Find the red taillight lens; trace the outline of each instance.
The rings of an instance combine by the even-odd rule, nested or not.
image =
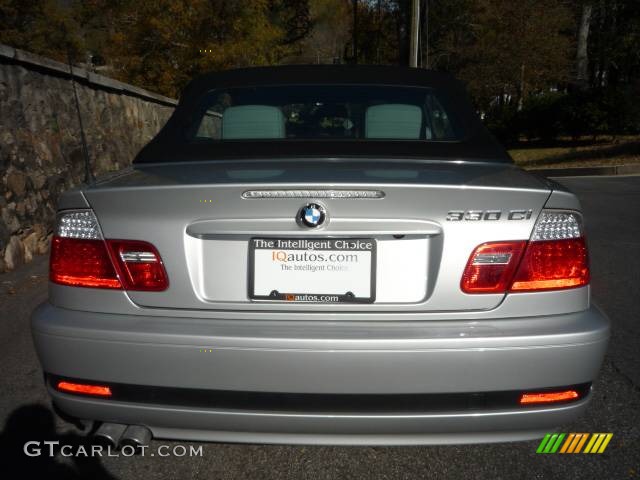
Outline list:
[[[150,243],[139,241],[115,240],[102,240],[69,238],[53,236],[50,260],[50,280],[55,283],[68,286],[149,291],[162,291],[168,289],[168,279],[160,256],[155,248]],[[111,251],[110,256],[107,245]]]
[[[534,241],[529,243],[524,257],[513,280],[510,290],[516,292],[548,290],[572,288],[587,285],[589,281],[588,253],[584,238],[579,238],[544,241]]]
[[[152,291],[161,291],[168,288],[168,279],[160,256],[155,247],[147,242],[135,240],[105,240],[94,212],[88,208],[78,210],[64,210],[58,213],[56,228],[52,243],[50,262],[50,280],[55,283],[69,286]]]
[[[588,284],[590,279],[587,247],[583,237],[569,239],[533,241],[494,242],[482,244],[476,248],[470,257],[461,280],[461,289],[466,293],[496,293],[542,291],[580,287]]]
[[[505,241],[503,242],[492,242],[483,244],[477,247],[471,255],[467,263],[461,282],[461,290],[466,293],[505,293],[509,286],[526,245],[526,241]]]
[[[75,393],[99,396],[110,397],[112,394],[110,387],[108,386],[82,384],[64,381],[60,381],[57,385],[57,389],[64,392]]]
[[[52,242],[50,260],[50,280],[55,283],[72,286],[118,289],[123,288],[112,264],[104,241],[74,238],[69,238],[54,236]]]
[[[151,291],[162,291],[168,289],[168,279],[160,256],[155,247],[148,242],[127,240],[106,240],[115,263],[117,265],[124,288],[128,290]]]

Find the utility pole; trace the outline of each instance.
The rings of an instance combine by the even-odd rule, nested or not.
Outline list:
[[[418,54],[419,32],[420,10],[419,0],[412,0],[411,15],[411,22],[410,45],[410,53],[409,66],[414,68],[418,66]]]

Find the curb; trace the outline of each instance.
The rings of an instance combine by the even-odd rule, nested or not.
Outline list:
[[[629,165],[618,165],[598,167],[586,167],[537,169],[527,169],[530,173],[534,173],[549,177],[582,176],[608,176],[623,175],[640,174],[640,164],[633,164]]]

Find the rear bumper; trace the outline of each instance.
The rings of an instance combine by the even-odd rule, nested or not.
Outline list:
[[[583,312],[554,316],[477,321],[379,322],[331,322],[321,323],[211,320],[133,315],[111,315],[60,309],[45,303],[36,309],[32,318],[34,341],[45,373],[63,377],[115,384],[236,392],[265,392],[337,396],[348,395],[362,396],[363,404],[373,395],[419,395],[519,391],[588,383],[595,379],[604,356],[609,334],[609,321],[594,307]],[[399,408],[357,409],[334,411],[320,407],[277,408],[272,404],[247,408],[227,408],[89,398],[48,390],[59,409],[78,418],[146,425],[160,438],[277,443],[386,444],[465,443],[536,438],[555,427],[573,420],[586,408],[591,395],[573,403],[535,408],[469,406],[420,411]]]

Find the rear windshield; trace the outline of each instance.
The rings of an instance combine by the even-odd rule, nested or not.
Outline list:
[[[281,85],[219,89],[208,92],[199,102],[194,114],[187,123],[186,137],[189,142],[196,143],[235,141],[316,139],[338,140],[342,139],[363,140],[456,141],[463,137],[459,124],[446,107],[446,102],[431,88],[412,87],[360,85]]]

